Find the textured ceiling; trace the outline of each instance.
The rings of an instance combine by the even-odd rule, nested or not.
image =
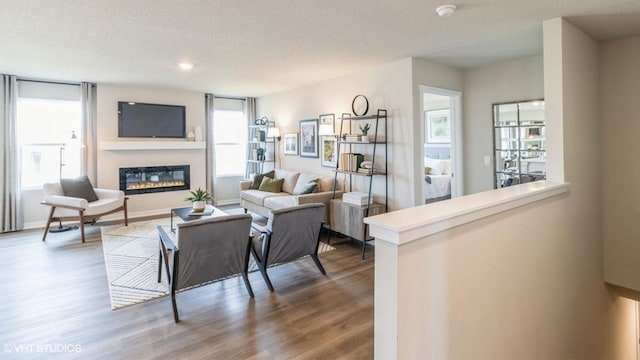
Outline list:
[[[420,57],[461,68],[480,66],[499,61],[542,53],[542,21],[563,16],[600,41],[640,34],[640,0],[468,0],[464,1],[404,0],[301,0],[226,1],[218,0],[103,0],[83,1],[61,0],[0,0],[0,73],[55,80],[87,81],[159,86],[236,96],[260,96],[306,85],[406,57]],[[453,2],[459,8],[451,18],[439,18],[435,12],[436,6]],[[189,73],[181,72],[176,65],[179,61],[192,61],[196,67]]]

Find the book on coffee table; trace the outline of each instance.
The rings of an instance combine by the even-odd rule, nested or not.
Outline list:
[[[191,213],[190,211],[189,216],[196,216],[211,215],[214,211],[214,207],[211,205],[206,205],[206,207],[203,211],[199,211],[191,210]]]

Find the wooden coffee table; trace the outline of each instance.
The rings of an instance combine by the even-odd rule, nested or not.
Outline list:
[[[228,214],[221,210],[211,205],[207,205],[207,210],[213,210],[212,214],[200,215],[192,215],[192,207],[188,207],[172,208],[171,211],[171,217],[170,228],[172,232],[176,232],[173,224],[173,218],[175,214],[177,216],[186,222],[200,219],[210,217],[216,217],[228,215]]]

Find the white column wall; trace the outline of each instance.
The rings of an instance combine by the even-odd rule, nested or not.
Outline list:
[[[640,132],[640,124],[638,114],[638,102],[640,91],[640,73],[637,69],[640,59],[640,36],[605,43],[601,46],[600,63],[600,78],[602,86],[601,109],[602,122],[601,126],[603,151],[601,160],[594,163],[594,167],[602,176],[603,207],[604,211],[605,263],[605,278],[607,282],[640,292],[640,244],[637,224],[640,217],[640,188],[636,179],[640,179],[640,142],[637,137]]]
[[[397,238],[414,231],[410,225],[396,226],[406,217],[391,213],[370,218],[372,234],[376,235],[375,359],[457,359],[602,358],[635,359],[637,319],[634,302],[616,295],[604,282],[600,175],[595,174],[592,159],[599,159],[598,45],[582,32],[561,18],[544,22],[545,42],[545,96],[547,103],[548,139],[555,147],[555,156],[548,158],[559,177],[570,182],[569,192],[460,225],[451,223],[446,230],[397,246]],[[449,205],[461,213],[473,210],[471,199],[480,194],[454,199],[448,204],[425,205],[414,209],[432,214]],[[508,201],[507,188],[486,192]]]

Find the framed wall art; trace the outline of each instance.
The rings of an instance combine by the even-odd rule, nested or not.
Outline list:
[[[284,147],[283,154],[286,155],[298,155],[298,133],[290,133],[286,134],[283,134],[283,141]]]
[[[318,119],[313,119],[311,120],[302,120],[299,122],[300,128],[300,157],[308,157],[317,158],[319,157],[318,150]]]
[[[319,135],[330,135],[335,134],[334,128],[335,120],[335,115],[333,114],[324,114],[319,116]]]
[[[337,140],[336,136],[330,135],[328,136],[321,136],[321,166],[327,167],[331,167],[335,168],[337,165]]]
[[[425,128],[426,132],[425,137],[427,143],[450,143],[450,129],[451,125],[450,118],[450,109],[442,109],[438,110],[425,111]]]

